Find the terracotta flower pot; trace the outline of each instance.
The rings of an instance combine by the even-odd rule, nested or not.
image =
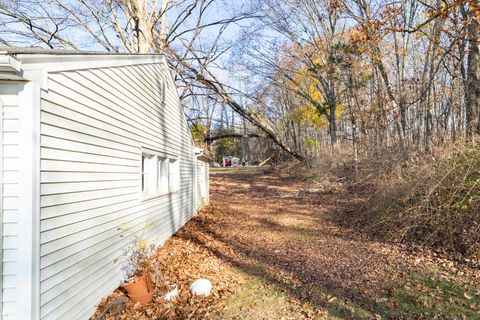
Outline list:
[[[152,300],[153,296],[153,291],[151,292],[147,292],[146,294],[140,295],[133,295],[129,294],[130,299],[135,303],[139,302],[142,305],[149,303]]]
[[[121,286],[127,291],[129,297],[136,296],[143,296],[147,294],[149,294],[149,289],[147,284],[147,280],[145,275],[135,277],[131,279],[126,283]]]

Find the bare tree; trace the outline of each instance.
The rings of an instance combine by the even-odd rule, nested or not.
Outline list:
[[[2,42],[8,44],[21,33],[21,41],[30,44],[44,44],[51,48],[60,47],[81,48],[89,44],[72,42],[69,38],[69,34],[81,31],[96,45],[110,51],[147,52],[160,52],[168,55],[173,66],[179,74],[177,80],[182,81],[186,92],[200,85],[209,90],[239,114],[247,119],[259,128],[285,151],[300,159],[303,157],[292,151],[277,135],[261,117],[252,110],[240,105],[209,68],[232,46],[222,42],[222,37],[229,26],[255,16],[255,12],[248,10],[231,12],[228,16],[220,17],[209,14],[209,9],[215,6],[214,0],[171,1],[143,0],[52,0],[48,2],[11,0],[0,3],[0,14],[3,24],[11,27],[3,35]],[[21,25],[24,31],[17,31]],[[202,35],[209,32],[208,38]]]

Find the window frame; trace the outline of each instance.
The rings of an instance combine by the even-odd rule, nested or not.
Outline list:
[[[152,193],[150,192],[149,191],[148,185],[151,185],[153,181],[150,180],[156,175],[149,172],[148,166],[149,167],[153,167],[154,163],[157,159],[157,155],[147,152],[142,151],[141,156],[141,187],[140,185],[141,190],[141,194],[143,198],[147,198],[152,197],[156,195],[156,191]],[[144,160],[146,158],[150,159],[149,160],[148,162]],[[147,162],[147,166],[146,163]]]
[[[140,174],[140,188],[139,192],[141,201],[145,201],[177,193],[179,190],[180,180],[175,184],[176,188],[173,188],[170,180],[171,163],[177,163],[178,179],[180,179],[180,174],[179,157],[145,148],[142,147],[140,151],[140,162],[141,160],[139,176]],[[151,173],[155,176],[155,185],[154,192],[149,192],[146,187],[145,180],[146,175],[150,174],[145,171],[144,157],[149,156],[154,157],[155,165],[151,168],[155,167],[155,171]],[[161,168],[166,168],[166,175],[161,175]],[[166,187],[162,190],[160,182],[166,183]],[[162,165],[166,163],[166,167]],[[152,181],[149,182],[153,185]]]

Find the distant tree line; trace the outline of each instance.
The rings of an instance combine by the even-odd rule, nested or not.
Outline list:
[[[390,3],[364,0],[344,1],[318,0],[266,0],[261,3],[264,15],[261,19],[271,30],[268,36],[275,32],[283,42],[271,43],[270,49],[249,48],[248,66],[253,73],[262,75],[265,83],[258,98],[263,101],[263,107],[287,142],[301,155],[312,156],[329,146],[334,150],[340,147],[351,147],[354,155],[391,146],[428,152],[432,146],[462,139],[473,141],[480,132],[479,28],[480,8],[478,0],[460,1],[427,1],[403,0]]]
[[[12,46],[36,46],[77,50],[92,49],[119,52],[155,52],[165,54],[175,71],[182,101],[193,128],[201,124],[203,130],[196,130],[198,140],[210,147],[223,138],[244,146],[250,138],[265,142],[271,148],[287,153],[300,160],[317,157],[324,150],[349,149],[354,158],[390,147],[429,152],[433,146],[460,140],[474,141],[480,132],[480,80],[479,57],[480,9],[479,0],[402,0],[391,2],[368,0],[267,0],[253,1],[173,0],[5,0],[0,3],[1,43]]]

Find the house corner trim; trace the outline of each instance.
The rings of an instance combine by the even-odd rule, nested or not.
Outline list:
[[[21,169],[19,173],[19,190],[18,261],[17,286],[17,319],[28,319],[37,320],[40,316],[40,290],[39,286],[40,264],[40,235],[39,231],[40,217],[40,179],[39,175],[40,169],[40,96],[41,88],[39,84],[34,82],[27,82],[19,95],[19,111],[22,116],[19,126],[19,165]]]

